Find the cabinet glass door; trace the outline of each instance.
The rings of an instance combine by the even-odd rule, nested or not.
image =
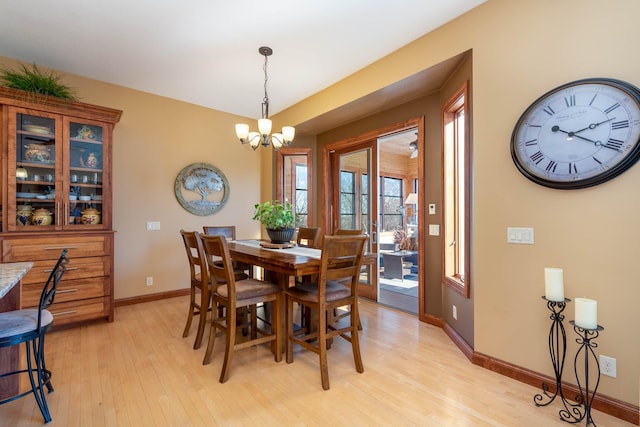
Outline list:
[[[105,127],[99,124],[78,122],[71,120],[64,124],[68,129],[69,146],[67,161],[68,167],[65,171],[65,210],[66,214],[65,226],[76,228],[82,227],[101,228],[104,220],[102,213],[106,195],[104,189],[106,177],[105,172],[105,155],[103,142],[105,135]]]
[[[59,211],[60,207],[56,199],[59,179],[56,167],[59,163],[58,154],[56,148],[56,119],[52,117],[45,117],[16,112],[15,143],[15,149],[11,149],[13,144],[10,144],[10,169],[13,169],[11,157],[15,156],[15,195],[9,184],[8,229],[31,231],[53,228],[60,224]]]

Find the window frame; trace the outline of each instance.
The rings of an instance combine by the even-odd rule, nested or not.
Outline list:
[[[405,183],[403,178],[401,177],[390,175],[379,175],[379,179],[378,190],[380,199],[378,204],[379,208],[379,223],[378,228],[380,231],[392,231],[396,229],[388,230],[386,226],[387,221],[385,220],[387,217],[391,218],[400,219],[400,228],[404,229],[405,213],[400,210],[404,207],[405,193]],[[399,211],[396,213],[385,213],[385,204],[384,202],[386,197],[392,197],[399,200]],[[385,180],[387,179],[394,180],[399,182],[400,187],[398,195],[388,195],[385,193],[386,189]]]
[[[306,175],[307,189],[307,202],[306,223],[302,224],[298,223],[296,211],[296,226],[310,227],[313,223],[313,184],[312,179],[313,175],[312,148],[288,148],[284,147],[277,151],[276,164],[276,199],[284,202],[287,195],[284,194],[286,186],[285,181],[287,178],[285,171],[286,165],[286,161],[285,157],[306,157],[306,163],[307,171]],[[288,201],[291,202],[297,212],[296,197],[297,186],[296,183],[296,175],[298,163],[294,163],[292,169],[290,186],[293,191]]]
[[[443,193],[443,227],[442,248],[443,258],[442,281],[444,285],[467,298],[470,298],[471,280],[470,274],[471,256],[470,246],[471,202],[471,150],[469,100],[468,82],[466,82],[443,104],[442,113]],[[459,123],[463,126],[463,141],[459,137]],[[448,145],[454,143],[453,153]],[[461,111],[464,115],[462,119],[458,119]],[[459,158],[460,150],[462,150],[462,159]],[[462,248],[459,243],[462,238]],[[459,200],[463,200],[462,207]],[[460,183],[463,187],[461,192]]]

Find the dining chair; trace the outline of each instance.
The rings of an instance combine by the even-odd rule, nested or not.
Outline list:
[[[366,235],[364,230],[360,229],[334,229],[334,235]],[[337,322],[346,317],[350,315],[348,311],[340,313],[338,311],[338,306],[333,311],[332,322]],[[362,330],[363,328],[358,314],[358,330]]]
[[[299,227],[296,239],[297,245],[301,247],[320,248],[322,239],[320,227]],[[310,319],[310,314],[308,310],[304,311],[304,306],[300,306],[300,315],[301,321],[300,323],[301,327],[309,327]],[[299,284],[307,282],[316,281],[317,277],[306,275],[307,276],[295,277],[295,284]]]
[[[236,228],[233,224],[232,226],[203,226],[203,233],[206,235],[218,235],[225,236],[227,239],[234,240],[236,239]]]
[[[228,248],[226,239],[222,236],[205,236],[201,237],[211,277],[216,279],[212,291],[212,300],[214,307],[223,307],[225,310],[212,310],[211,324],[208,344],[203,361],[203,366],[209,363],[214,346],[217,330],[221,331],[225,336],[225,354],[221,374],[219,380],[222,384],[228,380],[234,351],[265,343],[271,342],[276,362],[280,362],[282,357],[282,321],[281,317],[283,294],[278,285],[247,277],[241,281],[234,278],[233,262]],[[250,307],[250,323],[251,335],[241,341],[237,341],[237,309],[241,307]],[[264,328],[259,327],[257,321],[256,304],[268,302],[273,305],[271,324],[268,331]],[[211,261],[213,257],[221,258],[221,263]]]
[[[46,423],[52,420],[46,399],[45,386],[49,393],[54,391],[51,381],[52,372],[47,369],[45,361],[45,334],[50,328],[54,320],[53,315],[48,309],[54,301],[57,287],[65,272],[68,261],[66,257],[67,249],[64,249],[50,273],[40,296],[38,308],[16,310],[0,313],[0,348],[15,346],[25,343],[26,368],[2,374],[0,379],[13,375],[28,373],[31,389],[0,401],[0,405],[17,399],[32,393]]]
[[[195,340],[193,348],[197,349],[201,347],[202,340],[206,324],[207,313],[210,308],[210,291],[211,289],[208,269],[199,232],[191,231],[179,230],[183,240],[189,264],[190,274],[190,298],[188,318],[183,333],[183,337],[188,337],[194,316],[199,316],[198,326]],[[198,290],[200,297],[198,301],[197,297]]]
[[[234,224],[230,226],[203,226],[203,233],[206,235],[218,235],[223,236],[230,240],[236,240],[236,228]],[[247,273],[250,277],[253,277],[253,268],[251,265],[239,262],[234,262],[234,269],[237,271],[243,271]]]
[[[208,270],[200,233],[193,231],[180,230],[183,240],[189,264],[190,276],[190,299],[188,317],[183,333],[183,337],[188,337],[194,316],[199,316],[198,326],[193,348],[198,350],[201,346],[207,319],[207,314],[211,306],[211,280]],[[240,280],[248,276],[241,271],[236,271],[235,275]],[[197,297],[199,291],[199,301]]]
[[[338,229],[334,230],[334,235],[365,235],[364,231],[360,229]]]
[[[286,324],[286,363],[293,363],[293,343],[297,344],[318,354],[320,367],[322,387],[325,391],[329,389],[327,350],[328,341],[335,337],[339,336],[350,342],[357,372],[362,373],[364,370],[360,350],[358,332],[358,289],[360,270],[364,253],[366,235],[345,235],[343,236],[325,236],[323,241],[320,270],[318,282],[300,284],[285,290],[286,300],[285,320]],[[317,316],[317,330],[309,332],[303,329],[294,332],[293,303],[301,304]],[[341,327],[328,322],[334,309],[341,306],[348,306],[350,315],[349,325]],[[348,286],[343,285],[348,278]]]
[[[299,227],[296,240],[298,246],[314,248],[321,248],[321,229],[317,227]]]

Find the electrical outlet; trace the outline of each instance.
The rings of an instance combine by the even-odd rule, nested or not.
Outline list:
[[[452,305],[452,315],[455,320],[457,320],[457,307],[454,305]]]
[[[152,286],[153,284],[153,278],[152,276],[148,276],[147,278],[146,276],[146,285],[148,286]]]
[[[616,378],[616,359],[605,355],[600,355],[600,361],[599,361],[601,373],[611,377]]]

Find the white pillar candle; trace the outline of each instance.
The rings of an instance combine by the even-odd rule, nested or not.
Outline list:
[[[575,318],[574,323],[578,326],[585,329],[597,329],[597,301],[591,299],[583,298],[575,298]]]
[[[545,299],[552,301],[564,301],[563,270],[559,268],[545,268]]]

